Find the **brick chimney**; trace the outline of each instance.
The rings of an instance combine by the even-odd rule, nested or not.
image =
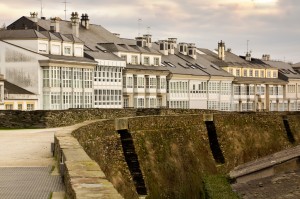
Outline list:
[[[262,56],[262,60],[265,61],[270,61],[270,55],[268,54],[263,54]]]
[[[53,17],[55,18],[51,18],[50,31],[53,32],[60,32],[59,18],[57,17]]]
[[[77,37],[79,37],[79,22],[78,13],[76,12],[72,12],[71,17],[72,30],[72,34],[76,36]]]
[[[159,50],[162,54],[167,55],[168,55],[168,41],[166,40],[160,40],[158,41],[159,45]]]
[[[221,40],[222,41],[218,43],[218,55],[219,59],[223,60],[224,62],[225,58],[225,43]]]
[[[143,35],[143,36],[146,41],[146,44],[145,45],[150,48],[152,47],[152,35],[148,34],[147,34]]]
[[[188,47],[187,43],[179,43],[179,52],[184,55],[187,55],[187,47]]]
[[[89,29],[89,18],[87,14],[82,14],[81,19],[81,25],[87,29]]]
[[[138,37],[134,38],[136,39],[136,45],[140,47],[145,47],[146,45],[146,39],[143,37]]]
[[[188,46],[188,55],[194,59],[198,58],[197,57],[196,52],[196,47],[194,43],[189,43]]]

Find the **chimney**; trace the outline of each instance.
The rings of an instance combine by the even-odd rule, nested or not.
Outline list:
[[[251,61],[251,53],[249,52],[247,52],[245,58],[246,61]]]
[[[82,14],[81,19],[81,25],[87,29],[89,29],[89,19],[87,14]]]
[[[79,22],[78,13],[76,12],[72,12],[71,17],[72,30],[72,34],[77,37],[79,37]]]
[[[262,60],[265,61],[270,61],[270,55],[268,54],[263,54],[262,56]]]
[[[172,42],[174,46],[174,48],[177,48],[177,38],[168,38],[168,42]]]
[[[184,55],[187,55],[187,43],[179,43],[179,52]]]
[[[119,38],[120,38],[120,34],[118,33],[113,33],[113,35]]]
[[[224,62],[225,58],[225,43],[221,40],[222,41],[218,43],[218,55],[219,59],[223,60]]]
[[[138,37],[134,38],[136,39],[136,45],[140,47],[145,47],[146,45],[146,39],[143,37]]]
[[[169,39],[168,40],[168,53],[173,55],[175,50],[175,46],[173,41]]]
[[[50,31],[53,32],[60,32],[59,19],[58,17],[53,17],[55,18],[51,18]]]
[[[164,55],[168,55],[168,41],[166,40],[160,40],[158,41],[159,45],[159,51]]]
[[[198,58],[197,57],[196,52],[196,47],[194,43],[189,43],[188,46],[188,55],[194,59]]]
[[[151,38],[152,40],[152,35],[148,34],[143,35],[144,39],[145,37],[146,42],[146,46],[149,48],[153,47],[152,46],[152,43]]]
[[[38,13],[36,12],[30,12],[30,17],[36,24],[38,21]]]

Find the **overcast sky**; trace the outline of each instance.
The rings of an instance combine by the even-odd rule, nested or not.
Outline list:
[[[217,48],[217,42],[221,40],[225,41],[226,47],[231,48],[233,53],[240,55],[244,55],[247,50],[247,40],[249,40],[249,50],[252,50],[252,57],[261,58],[262,54],[270,54],[272,59],[296,62],[300,62],[300,0],[150,0],[67,0],[67,20],[69,20],[71,11],[76,11],[80,14],[87,13],[92,24],[100,24],[110,31],[121,34],[121,37],[130,38],[136,37],[139,33],[144,34],[148,33],[152,34],[154,40],[165,39],[172,37],[178,38],[178,42],[183,42],[196,43],[197,47],[212,49]],[[0,2],[0,25],[4,23],[8,25],[15,20],[22,16],[28,16],[31,11],[37,11],[40,17],[41,7],[41,1],[35,0],[14,0]],[[43,0],[43,16],[47,18],[57,16],[64,19],[65,17],[63,0],[59,0],[49,1]],[[137,20],[141,19],[140,26]]]

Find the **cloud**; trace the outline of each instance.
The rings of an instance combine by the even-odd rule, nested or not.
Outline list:
[[[298,49],[300,44],[299,34],[300,28],[297,24],[300,17],[300,0],[278,0],[271,3],[258,3],[262,0],[187,0],[183,3],[182,0],[154,0],[150,1],[142,0],[130,0],[126,1],[116,0],[104,0],[100,1],[92,0],[87,1],[79,0],[68,0],[71,2],[67,6],[68,13],[67,18],[69,18],[70,12],[77,11],[80,13],[88,13],[90,17],[91,23],[99,24],[111,31],[120,33],[122,37],[135,38],[138,34],[138,19],[141,18],[140,31],[143,34],[149,31],[146,27],[151,27],[150,32],[154,39],[165,39],[169,37],[177,37],[179,41],[196,43],[200,47],[212,49],[216,47],[219,40],[225,40],[227,47],[231,47],[236,54],[244,54],[246,50],[246,41],[250,39],[250,47],[253,51],[253,55],[259,57],[264,53],[269,53],[274,58],[282,59],[285,56],[287,60],[300,61],[300,54]],[[8,24],[24,15],[29,15],[29,11],[40,11],[40,5],[38,1],[34,0],[14,0],[14,2],[5,1],[5,4],[0,3],[1,18],[0,19],[0,25],[5,22]],[[64,19],[64,3],[48,1],[44,3],[44,16],[49,17],[58,16]]]

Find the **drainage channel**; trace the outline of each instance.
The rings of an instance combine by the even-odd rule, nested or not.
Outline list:
[[[129,130],[117,130],[120,135],[123,151],[124,156],[135,185],[137,193],[141,196],[139,197],[142,198],[147,195],[147,191],[144,180],[143,175],[141,171],[140,166],[138,159],[138,157],[136,153],[133,141],[132,136],[128,131]]]

